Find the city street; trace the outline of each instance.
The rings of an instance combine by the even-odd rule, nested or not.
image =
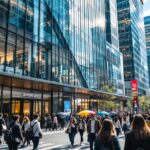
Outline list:
[[[52,131],[44,132],[44,135],[41,141],[40,140],[39,150],[81,150],[79,149],[89,150],[89,145],[87,141],[87,135],[85,132],[84,137],[84,141],[81,146],[80,146],[79,142],[80,144],[80,139],[79,134],[76,135],[75,140],[75,144],[73,148],[70,147],[70,144],[68,136],[63,130],[59,131]],[[120,135],[119,137],[119,141],[121,145],[121,150],[123,150],[124,142],[124,135]],[[8,150],[8,148],[6,144],[4,143],[0,146],[0,150]],[[22,150],[32,150],[32,145],[25,148],[20,149]]]

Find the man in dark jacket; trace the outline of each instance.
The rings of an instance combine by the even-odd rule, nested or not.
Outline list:
[[[88,141],[90,144],[90,150],[93,150],[93,144],[96,138],[96,136],[98,133],[101,127],[100,122],[99,121],[95,119],[95,115],[91,115],[91,120],[90,118],[87,124],[88,139]]]
[[[21,126],[19,123],[19,116],[17,115],[15,116],[14,117],[14,125],[13,123],[11,130],[12,128],[12,134],[13,138],[11,142],[8,146],[9,146],[9,150],[17,150],[19,145],[20,145],[21,141],[23,141],[23,138]]]
[[[0,115],[0,145],[2,142],[3,130],[2,124],[3,125],[5,125],[5,122],[3,118],[3,114],[1,112]]]

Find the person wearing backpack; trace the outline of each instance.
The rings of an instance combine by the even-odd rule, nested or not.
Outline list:
[[[142,115],[139,114],[135,116],[132,123],[131,127],[131,131],[126,134],[125,143],[125,145],[124,150],[150,150],[150,130],[147,125],[146,122],[142,116]]]
[[[9,150],[17,150],[19,145],[20,145],[21,141],[23,141],[22,129],[20,124],[19,123],[19,118],[21,118],[17,115],[15,115],[14,118],[14,123],[11,128],[11,140],[10,138],[11,141],[8,146],[9,148]]]
[[[31,127],[33,128],[33,136],[32,140],[33,144],[33,150],[37,150],[38,149],[39,141],[42,136],[42,131],[40,126],[40,122],[38,121],[39,117],[39,115],[37,114],[34,115],[34,119],[31,123]]]
[[[5,126],[5,122],[3,118],[3,114],[1,112],[0,114],[0,145],[2,143],[2,139],[4,128],[3,130],[3,126]]]
[[[112,121],[108,119],[105,119],[103,122],[102,127],[99,134],[97,136],[95,141],[95,145],[94,150],[121,150],[120,145],[118,139],[116,135],[116,131],[114,126],[113,125]]]

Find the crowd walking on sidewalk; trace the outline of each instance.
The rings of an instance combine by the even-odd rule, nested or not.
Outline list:
[[[150,150],[150,115],[146,114],[132,114],[124,113],[121,117],[120,115],[116,113],[115,115],[109,116],[99,116],[91,114],[90,116],[86,117],[72,116],[71,120],[74,120],[73,127],[76,129],[73,135],[73,141],[78,132],[78,130],[81,137],[80,145],[81,145],[84,139],[83,140],[83,135],[86,130],[87,130],[87,136],[88,134],[87,142],[88,140],[90,146],[90,150],[121,150],[121,147],[118,138],[118,137],[122,132],[125,136],[125,143],[124,150]],[[71,147],[73,147],[74,141],[73,143],[70,138],[71,130],[69,133],[69,130],[71,126],[68,126],[65,132],[69,135],[69,138],[71,143]],[[80,131],[81,127],[84,130]]]
[[[132,114],[124,113],[121,115],[116,113],[112,115],[98,115],[92,114],[87,116],[83,116],[75,115],[70,114],[69,119],[65,119],[54,114],[52,116],[48,114],[41,116],[37,113],[33,116],[33,120],[28,116],[20,117],[19,115],[15,115],[9,118],[8,119],[8,115],[4,115],[0,112],[0,144],[5,141],[7,144],[10,150],[18,150],[18,148],[22,148],[27,147],[33,143],[33,150],[37,150],[39,146],[39,140],[43,137],[43,133],[41,127],[41,119],[44,118],[44,122],[43,126],[45,129],[45,131],[50,130],[55,130],[62,129],[66,128],[65,133],[68,134],[68,138],[71,144],[70,148],[74,148],[74,142],[77,134],[81,135],[80,136],[79,147],[84,142],[88,142],[91,150],[122,150],[119,142],[118,137],[121,133],[125,135],[125,143],[124,150],[150,150],[150,114]],[[85,141],[83,134],[87,131],[87,141]],[[60,128],[58,127],[60,123]]]

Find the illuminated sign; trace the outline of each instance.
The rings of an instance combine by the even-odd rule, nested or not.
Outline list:
[[[69,100],[65,100],[64,103],[64,112],[71,112],[71,101]]]
[[[37,98],[38,96],[34,94],[30,93],[22,93],[22,97],[31,98]]]
[[[138,92],[138,84],[137,80],[132,80],[131,82],[132,92]]]

